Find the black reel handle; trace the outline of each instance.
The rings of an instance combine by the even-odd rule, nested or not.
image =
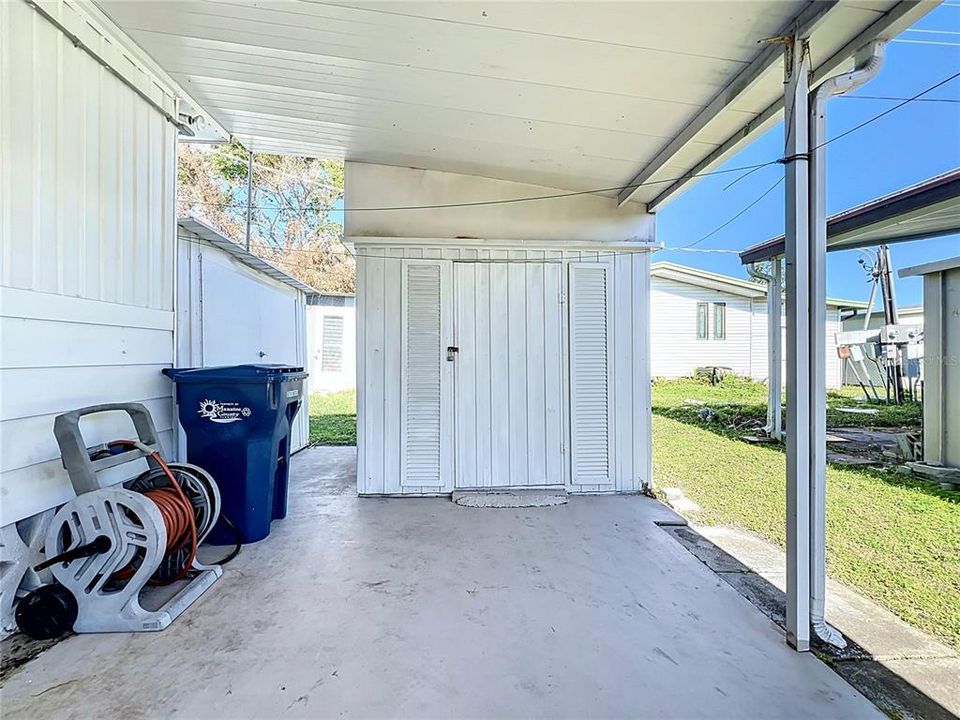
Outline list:
[[[69,562],[76,559],[106,553],[110,551],[112,547],[112,541],[107,535],[100,535],[89,543],[70,549],[59,555],[47,559],[43,562],[35,566],[34,570],[38,572],[62,562]]]

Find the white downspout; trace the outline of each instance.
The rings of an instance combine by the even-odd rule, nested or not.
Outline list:
[[[809,144],[810,148],[809,179],[810,190],[809,219],[811,250],[808,277],[810,297],[809,330],[810,374],[809,396],[811,441],[809,462],[811,487],[810,492],[810,611],[813,630],[822,640],[838,647],[845,647],[846,643],[841,634],[825,622],[826,545],[825,541],[826,499],[826,332],[826,180],[825,115],[828,98],[859,88],[877,75],[883,61],[884,41],[875,41],[858,51],[854,71],[827,79],[811,93],[809,105]]]
[[[782,423],[782,344],[781,326],[782,304],[782,265],[780,257],[771,259],[772,267],[772,274],[763,273],[753,262],[747,266],[748,274],[767,283],[766,309],[767,313],[767,347],[768,353],[767,362],[768,372],[767,379],[768,385],[767,422],[764,430],[769,436],[779,441],[783,438]]]

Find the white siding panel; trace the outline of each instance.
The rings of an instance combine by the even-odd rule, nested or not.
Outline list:
[[[177,365],[181,367],[204,367],[251,363],[269,363],[307,368],[306,297],[300,290],[278,281],[246,265],[223,250],[204,241],[185,229],[180,229],[179,249]],[[309,440],[309,403],[310,377],[304,383],[302,405],[293,423],[290,447],[292,452],[303,448]]]
[[[750,299],[695,285],[654,277],[652,281],[651,298],[652,376],[679,377],[692,375],[697,367],[708,366],[730,367],[737,374],[751,376],[751,335],[753,319]],[[713,338],[714,323],[712,303],[726,303],[726,339]],[[707,339],[697,339],[697,303],[709,303],[708,316],[709,330]]]
[[[735,373],[765,382],[769,374],[767,369],[768,336],[766,300],[748,298],[687,283],[653,277],[652,282],[651,326],[652,338],[652,375],[671,378],[693,375],[697,367],[714,365],[732,368]],[[834,335],[839,329],[839,310],[828,306],[826,330],[826,387],[837,387],[841,380],[841,365],[836,354]],[[726,340],[715,339],[713,305],[719,302],[726,303]],[[696,339],[696,315],[698,303],[708,303],[708,339]],[[782,363],[785,368],[785,333],[782,333]],[[785,313],[781,318],[781,327],[785,328]]]
[[[0,121],[3,162],[4,260],[0,276],[3,286],[172,310],[172,256],[167,257],[173,232],[176,129],[111,73],[73,44],[25,2],[0,3],[1,84],[5,89]],[[100,270],[90,270],[95,261]]]
[[[760,381],[766,381],[769,374],[768,367],[768,344],[767,311],[766,299],[753,299],[752,304],[752,314],[750,356],[751,377]]]
[[[63,502],[73,495],[51,432],[54,415],[94,403],[144,401],[152,411],[168,452],[173,457],[171,384],[159,371],[173,363],[174,241],[175,129],[154,109],[25,2],[0,3],[0,255],[0,286],[2,475],[0,479],[0,524],[7,524]],[[173,96],[132,64],[75,5],[60,2],[47,5],[60,20],[84,36],[84,41],[124,65],[118,72],[137,75],[152,98],[172,109]],[[91,443],[130,433],[121,416],[85,420]]]
[[[366,278],[368,285],[367,305],[368,311],[364,325],[366,353],[364,357],[365,367],[364,378],[365,390],[367,397],[379,399],[379,408],[375,411],[367,414],[365,419],[367,440],[373,447],[382,447],[384,440],[384,427],[382,406],[384,394],[384,337],[385,321],[384,266],[388,261],[381,257],[371,257],[366,260]],[[366,482],[371,492],[384,493],[383,451],[369,455],[366,470]]]

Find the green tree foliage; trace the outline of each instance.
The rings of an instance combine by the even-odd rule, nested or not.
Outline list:
[[[332,220],[330,214],[337,200],[343,197],[343,162],[332,160],[255,153],[253,157],[253,184],[251,196],[251,250],[296,277],[319,290],[330,292],[355,292],[355,267],[353,259],[342,243],[342,225]],[[196,217],[241,243],[245,241],[248,167],[248,152],[235,141],[228,145],[212,147],[185,144],[180,147],[178,173],[178,215]]]

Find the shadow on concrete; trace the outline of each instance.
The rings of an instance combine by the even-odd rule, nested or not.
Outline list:
[[[847,648],[839,650],[814,638],[812,652],[891,718],[915,718],[919,720],[958,720],[957,716],[920,690],[874,657],[854,640],[846,636]],[[669,525],[662,528],[782,629],[786,627],[786,596],[781,590],[689,526]]]

